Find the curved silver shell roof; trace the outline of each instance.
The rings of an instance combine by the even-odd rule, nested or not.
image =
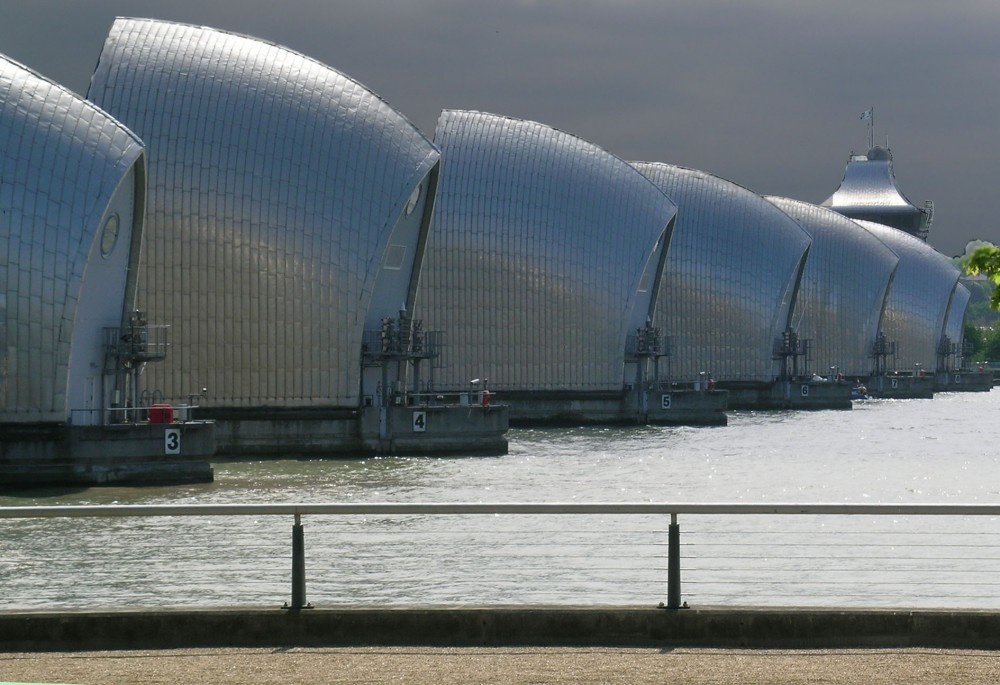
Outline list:
[[[703,172],[661,163],[636,162],[632,164],[677,202],[678,215],[668,251],[663,281],[658,296],[654,324],[662,327],[672,346],[671,375],[676,380],[696,379],[701,372],[711,373],[719,381],[770,381],[777,375],[779,366],[774,354],[776,344],[789,322],[794,294],[811,240],[796,222],[758,195],[731,182]]]
[[[898,189],[894,172],[891,152],[887,149],[875,146],[865,155],[853,155],[848,163],[840,187],[821,204],[850,218],[872,221],[891,226],[926,240],[931,216],[928,211],[914,206]]]
[[[943,361],[952,365],[950,370],[961,368],[964,354],[963,350],[965,317],[967,308],[971,298],[971,291],[963,284],[958,281],[950,299],[946,321],[944,328],[944,335],[947,339],[942,339],[943,343],[949,344],[954,349],[944,350],[947,357]]]
[[[360,353],[365,325],[412,302],[415,256],[429,216],[428,191],[440,154],[406,119],[365,87],[331,68],[282,47],[248,37],[206,28],[152,20],[119,18],[111,28],[90,85],[89,98],[118,117],[144,138],[149,148],[149,201],[140,299],[152,322],[171,324],[173,348],[167,361],[148,370],[147,385],[178,401],[206,386],[209,395],[201,404],[231,407],[358,406],[360,399]]]
[[[447,342],[445,366],[434,378],[439,386],[466,388],[470,379],[488,377],[494,388],[523,390],[622,391],[626,336],[647,321],[659,266],[658,256],[676,205],[628,164],[588,142],[541,124],[481,112],[443,111],[434,138],[442,153],[442,168],[432,236],[428,246],[417,309],[429,327],[444,329]]]
[[[825,375],[834,367],[847,376],[866,376],[871,373],[873,362],[872,354],[886,299],[899,258],[884,243],[849,219],[822,207],[787,198],[767,197],[771,202],[795,220],[813,239],[792,314],[792,326],[801,340],[812,340],[808,371]]]
[[[105,112],[16,62],[0,56],[0,239],[0,347],[0,422],[55,422],[98,423],[101,419],[101,376],[104,364],[103,327],[120,327],[124,311],[131,307],[140,238],[144,180],[143,143]]]
[[[895,369],[902,371],[915,370],[918,364],[922,370],[930,372],[936,368],[937,350],[941,339],[952,294],[961,274],[951,261],[917,238],[891,227],[859,219],[858,224],[878,238],[897,254],[900,260],[887,301],[883,317],[882,330],[889,342],[896,342]]]

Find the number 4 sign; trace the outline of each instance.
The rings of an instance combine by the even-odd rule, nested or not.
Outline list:
[[[413,414],[413,421],[412,426],[413,432],[426,432],[426,412],[422,411],[415,411]]]

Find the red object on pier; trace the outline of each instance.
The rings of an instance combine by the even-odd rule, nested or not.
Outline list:
[[[149,410],[149,422],[153,424],[170,424],[174,422],[174,417],[173,406],[169,404],[152,404]]]

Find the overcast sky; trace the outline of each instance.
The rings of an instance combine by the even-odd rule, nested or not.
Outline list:
[[[0,0],[0,52],[83,95],[115,16],[148,17],[207,26],[246,34],[291,48],[336,69],[374,90],[431,138],[441,109],[473,109],[537,121],[577,135],[627,160],[670,162],[714,173],[761,193],[820,203],[838,188],[849,155],[867,150],[867,125],[859,115],[874,106],[877,143],[891,147],[899,189],[917,206],[933,199],[937,212],[928,242],[947,255],[960,254],[970,239],[1000,240],[1000,225],[989,208],[1000,180],[1000,2],[993,0],[717,0],[241,0]]]

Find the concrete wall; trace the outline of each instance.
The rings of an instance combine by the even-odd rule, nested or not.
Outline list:
[[[297,411],[261,409],[240,413],[198,410],[200,415],[210,416],[216,423],[217,455],[238,457],[313,454],[341,455],[346,456],[368,454],[367,448],[361,436],[358,411],[334,410],[307,410]]]
[[[634,409],[629,407],[629,397],[625,391],[608,392],[552,391],[508,391],[499,393],[504,402],[510,404],[511,424],[518,426],[608,424],[640,423]]]
[[[306,609],[296,611],[273,608],[130,610],[92,612],[7,612],[0,615],[0,651],[43,651],[145,649],[204,647],[380,646],[387,645],[436,646],[614,646],[800,648],[898,648],[902,647],[1000,649],[1000,611],[885,609],[881,610],[720,608],[668,610],[652,607],[418,607]]]

